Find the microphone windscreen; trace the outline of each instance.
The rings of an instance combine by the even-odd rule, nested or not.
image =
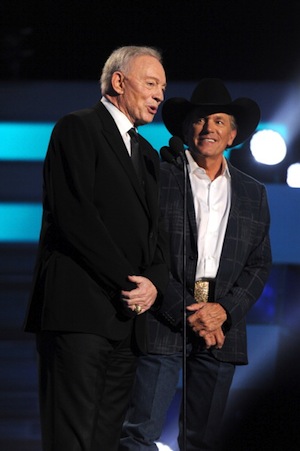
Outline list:
[[[166,146],[165,146],[160,149],[160,155],[163,161],[165,161],[169,163],[173,163],[174,161],[174,157],[170,151],[170,148]]]
[[[170,147],[165,146],[160,149],[160,155],[162,160],[166,162],[170,163],[178,168],[182,168],[182,163],[179,161],[177,159],[172,152],[171,153]]]
[[[178,136],[174,136],[170,138],[169,143],[172,152],[176,157],[179,156],[180,154],[184,154],[184,144],[182,140]]]

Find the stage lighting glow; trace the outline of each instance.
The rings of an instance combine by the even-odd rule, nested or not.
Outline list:
[[[293,188],[300,188],[300,163],[295,163],[288,167],[287,172],[287,185]]]
[[[36,161],[44,159],[48,144],[50,135],[54,125],[53,123],[43,123],[35,122],[37,123],[19,122],[0,122],[0,160],[9,160],[11,161],[16,160],[25,161],[31,160]]]
[[[28,203],[10,203],[4,202],[0,204],[0,242],[30,242],[34,243],[38,240],[40,231],[42,212],[42,207],[40,204]]]
[[[31,122],[0,122],[0,160],[13,161],[13,160],[26,161],[31,160],[36,161],[40,161],[44,159],[48,145],[49,139],[55,123]],[[163,146],[168,144],[171,135],[162,123],[155,122],[144,126],[139,129],[140,134],[148,140],[157,151]]]
[[[172,451],[174,450],[167,445],[159,442],[156,442],[156,444],[158,448],[159,451]]]
[[[285,141],[281,135],[277,132],[273,130],[260,130],[254,134],[250,142],[250,149],[255,160],[260,163],[268,165],[275,165],[281,162],[285,158],[287,150]]]

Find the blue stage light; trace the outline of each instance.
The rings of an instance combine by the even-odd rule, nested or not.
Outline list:
[[[54,123],[8,122],[2,122],[0,125],[0,160],[7,160],[11,161],[18,160],[22,161],[27,160],[34,160],[38,161],[44,159],[53,127]],[[153,123],[144,126],[139,129],[139,133],[148,140],[149,140],[154,148],[159,151],[161,147],[167,145],[171,135],[162,123]]]
[[[38,123],[16,122],[2,122],[0,125],[0,160],[9,160],[11,161],[18,160],[22,161],[27,160],[40,160],[44,159],[48,144],[50,135],[54,125],[53,123]]]
[[[40,204],[30,204],[4,203],[0,203],[0,242],[37,242],[39,237],[41,222],[42,208]]]

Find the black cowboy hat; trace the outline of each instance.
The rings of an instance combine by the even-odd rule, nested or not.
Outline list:
[[[183,134],[183,123],[188,114],[195,109],[200,109],[205,116],[216,113],[225,113],[234,116],[237,126],[237,134],[231,147],[233,147],[243,142],[255,131],[260,119],[260,110],[258,104],[254,101],[248,98],[239,98],[233,101],[227,89],[221,80],[214,78],[205,78],[200,81],[193,92],[190,101],[183,98],[177,97],[171,98],[165,101],[162,108],[162,116],[165,126],[171,134],[179,137],[185,142]]]

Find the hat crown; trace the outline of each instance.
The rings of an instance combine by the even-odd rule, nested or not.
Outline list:
[[[208,78],[200,81],[193,93],[191,97],[191,102],[196,105],[198,104],[217,105],[226,105],[232,102],[231,97],[227,89],[221,80],[214,78]]]

